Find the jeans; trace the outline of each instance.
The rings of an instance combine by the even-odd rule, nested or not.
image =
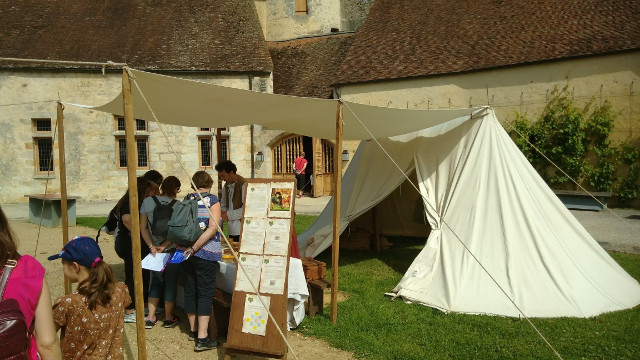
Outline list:
[[[178,281],[178,277],[180,270],[180,264],[168,263],[163,272],[151,271],[151,282],[148,296],[152,298],[161,298],[164,296],[164,302],[176,302],[176,294]]]
[[[220,266],[218,262],[206,260],[193,256],[186,261],[181,263],[183,275],[184,295],[184,309],[187,314],[196,314],[199,316],[210,316],[211,314],[216,284],[216,277]]]

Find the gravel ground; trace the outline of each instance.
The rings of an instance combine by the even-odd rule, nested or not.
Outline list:
[[[38,225],[30,223],[24,220],[11,220],[11,225],[19,241],[19,251],[24,254],[32,255],[42,263],[47,270],[46,277],[54,299],[64,294],[63,276],[62,267],[59,261],[48,261],[47,257],[60,251],[63,242],[61,228],[49,228],[43,227],[39,230]],[[194,343],[188,340],[188,327],[185,315],[178,309],[177,313],[183,320],[180,326],[170,329],[165,329],[157,325],[153,329],[145,331],[147,359],[177,359],[184,360],[208,358],[224,359],[224,348],[198,353],[193,351]],[[306,337],[295,331],[289,331],[286,336],[298,359],[315,360],[325,359],[346,360],[356,359],[351,353],[330,347],[326,342],[316,338]],[[112,267],[118,280],[124,279],[124,266],[122,261],[116,254],[113,247],[113,237],[101,235],[100,244],[105,259]],[[135,324],[125,324],[125,359],[137,359],[137,340]],[[96,230],[84,227],[77,226],[69,228],[69,237],[84,235],[95,237]],[[237,354],[233,354],[231,359],[264,359],[261,357]],[[288,359],[295,359],[292,353],[288,353]]]

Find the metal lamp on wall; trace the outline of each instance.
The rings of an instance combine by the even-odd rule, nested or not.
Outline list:
[[[256,154],[255,161],[258,162],[263,162],[264,160],[264,156],[263,152],[259,151]]]
[[[348,150],[343,150],[342,155],[342,161],[349,161],[349,154]]]

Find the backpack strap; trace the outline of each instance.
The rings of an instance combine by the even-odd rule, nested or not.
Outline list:
[[[175,199],[173,199],[169,204],[170,207],[174,207],[172,206],[178,201]]]
[[[152,195],[152,198],[156,204],[156,206],[160,206],[161,204],[157,198],[158,197],[154,195],[153,197]]]
[[[8,260],[4,267],[0,276],[0,299],[2,299],[4,294],[5,288],[8,282],[9,277],[13,269],[17,265],[17,261],[15,260]]]

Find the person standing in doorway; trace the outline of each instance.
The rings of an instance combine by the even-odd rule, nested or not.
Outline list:
[[[305,181],[306,177],[305,172],[308,162],[305,158],[305,153],[303,150],[299,155],[294,161],[293,167],[294,169],[297,185],[298,194],[298,198],[302,198],[305,185]]]
[[[243,203],[245,196],[246,187],[245,185],[246,181],[243,177],[237,174],[237,168],[235,164],[229,160],[223,160],[216,165],[215,170],[219,173],[219,178],[225,182],[222,193],[221,203],[221,212],[222,220],[228,224],[228,230],[229,238],[235,242],[239,241],[241,226],[241,220],[243,212]]]

